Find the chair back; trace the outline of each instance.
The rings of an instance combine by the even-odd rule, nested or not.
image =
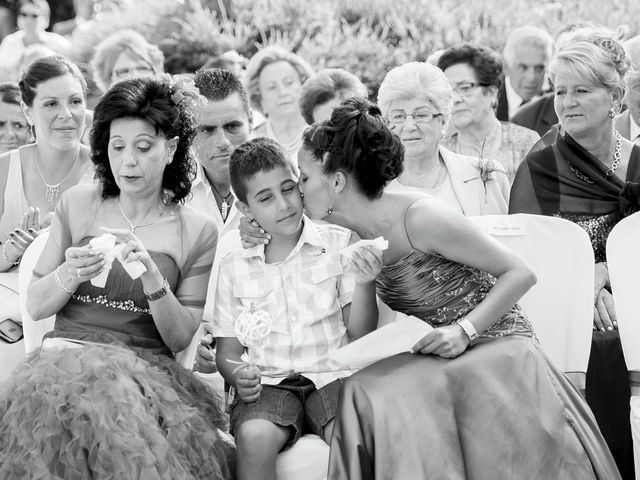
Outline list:
[[[640,297],[638,293],[640,289],[640,252],[638,248],[638,241],[640,237],[640,212],[629,216],[617,223],[608,236],[606,248],[607,256],[607,262],[621,343],[626,364],[629,371],[631,396],[630,403],[630,419],[633,443],[635,470],[636,478],[640,478]]]
[[[556,367],[567,373],[580,372],[578,387],[582,389],[590,352],[593,320],[594,261],[593,250],[587,233],[575,223],[554,217],[526,214],[492,215],[469,218],[477,226],[517,254],[527,262],[537,276],[538,281],[522,298],[519,303],[532,324],[543,350]]]
[[[20,264],[18,278],[18,283],[20,295],[20,303],[22,320],[24,337],[24,344],[27,355],[41,346],[44,335],[54,329],[55,315],[38,321],[33,320],[27,312],[27,295],[28,287],[32,279],[34,269],[47,241],[49,234],[48,230],[38,236],[27,248],[22,257]]]
[[[623,219],[613,228],[608,237],[606,247],[608,268],[621,342],[626,363],[629,370],[640,370],[640,251],[638,247],[640,238],[640,213],[636,213]]]

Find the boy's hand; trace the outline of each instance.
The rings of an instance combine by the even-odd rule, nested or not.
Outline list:
[[[205,334],[198,345],[195,362],[193,369],[195,371],[208,374],[217,372],[215,350],[215,340],[213,336],[213,327],[210,322],[206,322],[204,325]]]
[[[382,252],[374,247],[369,246],[365,247],[362,247],[353,252],[351,259],[351,266],[356,283],[359,284],[367,283],[373,281],[381,271],[383,262],[382,257]]]
[[[262,390],[262,386],[260,383],[260,370],[256,367],[250,367],[244,368],[236,375],[236,391],[242,401],[246,403],[251,403],[256,401],[260,398],[260,394]]]

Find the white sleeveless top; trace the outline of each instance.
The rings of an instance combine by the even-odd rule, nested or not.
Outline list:
[[[23,215],[29,209],[29,204],[25,196],[19,150],[15,149],[10,152],[10,159],[5,188],[4,193],[4,210],[0,218],[0,242],[4,243],[7,239],[9,234],[22,220]]]
[[[30,206],[24,192],[24,186],[20,158],[20,149],[15,149],[10,152],[9,168],[7,173],[7,177],[4,194],[4,210],[0,218],[0,243],[4,243],[7,239],[9,234],[22,220],[24,214]],[[95,171],[90,161],[88,166],[80,179],[79,184],[93,183]]]

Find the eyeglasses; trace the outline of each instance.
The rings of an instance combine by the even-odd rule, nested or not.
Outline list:
[[[388,124],[396,125],[400,125],[405,123],[407,117],[411,117],[415,123],[420,124],[428,123],[433,119],[443,115],[440,113],[435,113],[425,108],[426,109],[419,109],[415,111],[411,114],[409,114],[401,110],[397,110],[391,111],[387,117]]]
[[[127,68],[123,68],[114,70],[112,74],[114,78],[126,78],[132,74],[153,74],[154,70],[149,66],[144,65],[142,66]]]
[[[467,96],[471,95],[476,87],[489,86],[478,82],[461,82],[456,84],[450,84],[454,92],[462,96]]]
[[[35,19],[39,17],[40,15],[36,13],[19,12],[19,16],[23,17],[27,17]]]

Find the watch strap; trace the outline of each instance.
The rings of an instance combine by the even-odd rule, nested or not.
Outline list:
[[[470,344],[472,344],[478,339],[478,334],[475,328],[471,322],[465,318],[457,321],[458,324],[462,329],[467,337],[469,338]]]
[[[170,287],[166,278],[163,278],[163,284],[159,289],[155,291],[150,293],[144,292],[146,297],[148,301],[155,301],[160,299],[166,295],[170,289]]]

